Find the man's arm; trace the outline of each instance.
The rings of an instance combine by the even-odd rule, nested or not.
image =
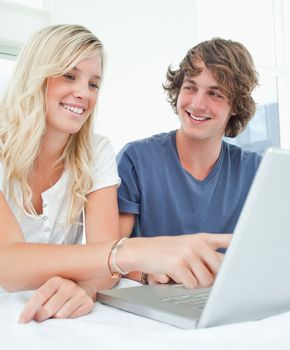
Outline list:
[[[132,233],[135,222],[136,215],[135,214],[127,213],[120,213],[119,216],[119,230],[121,237],[129,237],[131,234]]]

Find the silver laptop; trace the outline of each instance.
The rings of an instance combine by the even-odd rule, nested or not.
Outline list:
[[[234,232],[233,238],[216,279],[211,289],[201,289],[189,290],[180,285],[169,285],[145,286],[114,289],[100,292],[97,299],[103,303],[137,314],[183,328],[199,328],[217,326],[231,323],[255,320],[263,318],[290,310],[290,151],[275,149],[269,149],[264,156],[260,165]]]

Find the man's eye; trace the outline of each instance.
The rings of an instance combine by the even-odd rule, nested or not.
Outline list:
[[[209,95],[219,98],[224,98],[224,96],[217,92],[213,91],[208,93],[211,94]]]

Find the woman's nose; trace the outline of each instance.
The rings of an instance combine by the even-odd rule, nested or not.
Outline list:
[[[73,93],[75,97],[83,99],[88,99],[89,97],[89,87],[87,83],[85,82],[79,82],[75,87],[74,93]]]

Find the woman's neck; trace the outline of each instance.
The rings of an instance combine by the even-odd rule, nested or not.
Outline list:
[[[56,137],[55,133],[53,136],[46,133],[43,137],[41,141],[40,150],[38,155],[36,159],[36,164],[39,163],[43,165],[44,164],[54,164],[59,160],[63,153],[65,147],[68,141],[68,136],[65,136],[62,134],[57,137]]]

